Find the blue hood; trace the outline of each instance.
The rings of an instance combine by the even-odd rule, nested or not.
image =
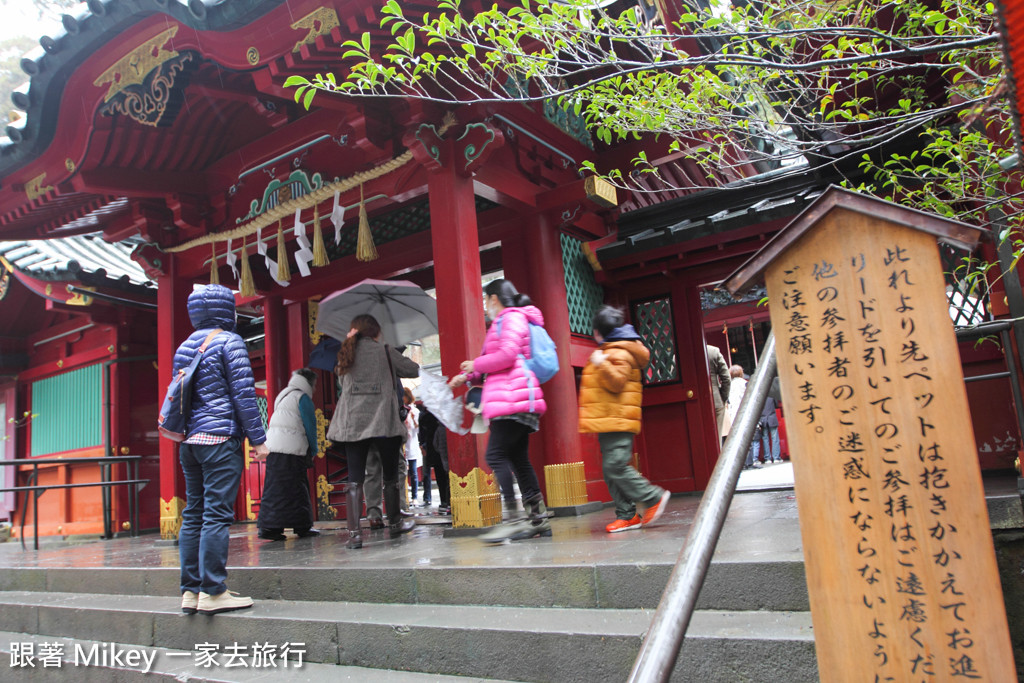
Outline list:
[[[220,328],[226,331],[233,331],[236,324],[236,315],[235,300],[231,290],[224,286],[215,284],[211,284],[194,291],[188,297],[187,308],[191,322],[196,330]]]
[[[626,324],[613,330],[604,338],[604,342],[623,341],[638,340],[642,341],[642,339],[631,324]]]

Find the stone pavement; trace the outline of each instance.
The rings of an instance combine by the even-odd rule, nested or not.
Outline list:
[[[246,682],[252,680],[369,680],[387,682],[448,681],[450,676],[545,683],[585,683],[626,678],[700,503],[699,495],[675,496],[656,526],[610,535],[603,528],[614,517],[610,507],[584,516],[553,518],[553,537],[489,547],[473,536],[443,537],[443,526],[432,522],[392,541],[384,531],[365,534],[363,550],[345,549],[346,532],[341,521],[320,523],[321,537],[271,542],[258,540],[254,524],[234,525],[230,542],[228,586],[255,599],[254,608],[225,615],[183,617],[179,610],[177,548],[150,536],[73,544],[51,544],[36,552],[13,543],[0,544],[0,661],[13,657],[15,643],[62,642],[65,655],[99,643],[160,653],[154,672],[168,678]],[[812,683],[817,677],[795,502],[791,490],[738,494],[734,501],[672,678],[680,683],[768,679],[782,671],[787,683]],[[307,665],[297,676],[222,669],[211,671],[190,660],[201,644],[225,649],[262,641],[303,644]],[[129,668],[105,669],[68,662],[68,668],[32,678],[50,680],[137,680]]]
[[[758,467],[742,471],[737,486],[737,491],[749,491],[783,489],[787,488],[792,489],[794,485],[793,465],[789,459],[778,463],[769,464],[765,463]]]
[[[617,563],[673,563],[688,532],[700,499],[698,494],[675,496],[658,524],[645,529],[614,534],[605,533],[604,526],[615,517],[610,507],[581,517],[553,518],[553,537],[491,547],[472,537],[442,538],[443,525],[425,524],[397,540],[390,540],[385,532],[364,533],[364,548],[358,552],[343,547],[347,536],[342,519],[316,524],[323,534],[316,538],[299,539],[290,535],[286,541],[270,542],[257,539],[255,524],[237,524],[232,527],[228,567],[458,567],[504,565],[549,565]],[[714,559],[735,562],[751,555],[776,557],[786,561],[802,561],[796,504],[792,491],[738,493],[733,502]],[[46,543],[39,551],[23,550],[16,540],[0,545],[0,567],[99,568],[178,567],[178,547],[160,544],[156,535],[82,543]]]

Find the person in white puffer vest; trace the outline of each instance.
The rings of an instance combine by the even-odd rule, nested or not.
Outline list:
[[[317,536],[320,532],[312,528],[314,520],[311,494],[307,472],[318,449],[318,442],[315,412],[312,395],[317,379],[316,373],[307,367],[294,371],[286,388],[277,395],[267,432],[267,444],[271,454],[267,457],[263,494],[261,499],[258,519],[259,537],[268,540],[284,540],[284,528],[292,528],[298,537]]]

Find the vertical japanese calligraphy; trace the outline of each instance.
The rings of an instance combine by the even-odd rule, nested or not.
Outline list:
[[[861,213],[835,208],[769,264],[766,275],[793,462],[820,672],[823,681],[893,681],[1014,680],[1014,670],[1003,604],[956,342],[948,315],[938,251],[934,236]]]

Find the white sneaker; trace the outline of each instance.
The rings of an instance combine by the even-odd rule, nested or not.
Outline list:
[[[252,606],[253,602],[252,598],[240,596],[237,592],[227,590],[217,595],[211,596],[203,591],[199,593],[197,610],[206,614],[214,614],[222,612],[238,610],[248,608]]]
[[[197,610],[198,600],[198,593],[191,591],[184,591],[182,594],[181,611],[185,614],[195,614]]]

